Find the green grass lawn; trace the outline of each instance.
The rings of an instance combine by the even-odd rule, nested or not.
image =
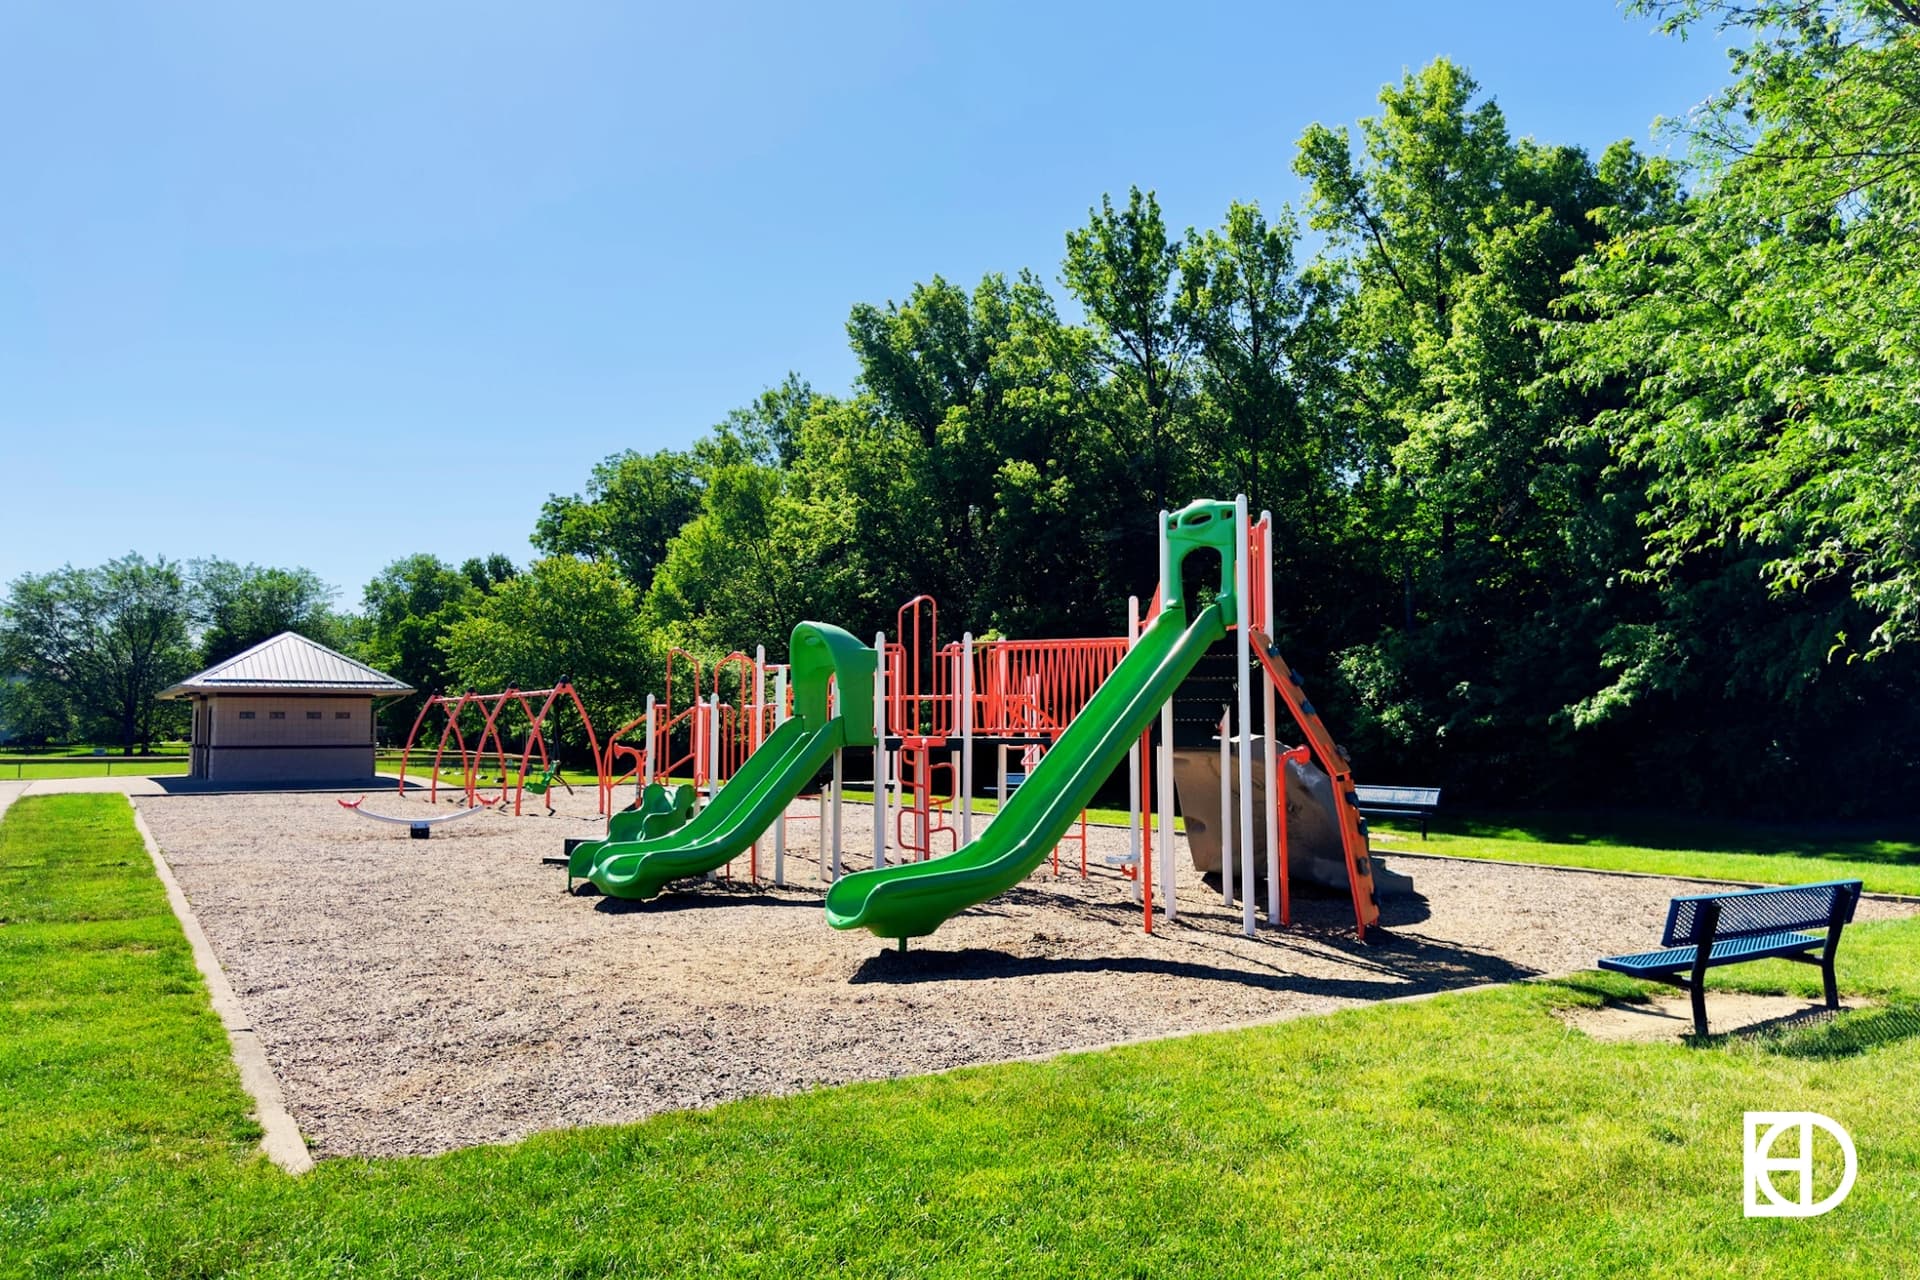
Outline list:
[[[1383,820],[1372,823],[1375,847],[1505,861],[1526,861],[1566,866],[1779,884],[1859,878],[1871,892],[1920,894],[1920,823],[1907,824],[1903,833],[1733,823],[1683,817],[1554,815],[1476,819],[1446,818],[1435,821],[1430,839],[1421,841],[1417,827]]]
[[[182,741],[155,742],[149,752],[124,755],[120,746],[91,743],[73,743],[39,747],[0,747],[0,781],[81,778],[185,775],[189,771],[188,744]]]
[[[0,745],[0,759],[88,756],[103,752],[114,755],[121,755],[124,749],[117,744],[97,742],[80,742],[36,746]],[[187,740],[158,740],[150,744],[149,751],[134,753],[163,755],[184,754],[190,749]]]
[[[1778,1041],[1602,1046],[1564,1028],[1551,1010],[1641,988],[1599,975],[1359,1010],[1244,1031],[752,1102],[424,1159],[328,1161],[298,1181],[265,1164],[215,1018],[120,796],[60,796],[19,801],[0,826],[0,1276],[265,1276],[693,1275],[1695,1277],[1911,1275],[1920,1164],[1920,924],[1862,925],[1849,933],[1840,969],[1847,988],[1878,993],[1884,1004]],[[1863,1167],[1849,1202],[1820,1220],[1745,1220],[1739,1207],[1742,1111],[1819,1109],[1851,1129]],[[1740,987],[1810,991],[1814,970],[1778,965],[1736,971]]]
[[[61,755],[0,756],[0,781],[18,780],[25,781],[98,777],[183,776],[189,772],[190,762],[185,759],[156,759],[140,756],[60,754]]]

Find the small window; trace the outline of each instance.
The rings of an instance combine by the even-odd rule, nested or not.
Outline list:
[[[249,710],[244,710],[239,712],[239,718],[242,720],[252,720],[256,718],[256,712]]]
[[[287,717],[285,711],[276,710],[268,712],[270,720],[283,720]]]
[[[311,720],[318,720],[322,719],[322,713],[318,711],[308,711],[306,714],[306,719]]]
[[[333,717],[337,720],[350,720],[353,714],[349,711],[336,711]]]

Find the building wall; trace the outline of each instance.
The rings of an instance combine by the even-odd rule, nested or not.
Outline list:
[[[372,699],[368,697],[216,694],[208,697],[206,715],[196,715],[196,756],[206,759],[204,776],[215,781],[320,781],[371,776],[374,772]],[[199,736],[204,726],[204,752]]]

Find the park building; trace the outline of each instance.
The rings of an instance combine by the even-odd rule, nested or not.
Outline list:
[[[375,705],[378,700],[412,693],[411,686],[303,636],[285,631],[166,689],[158,696],[192,702],[190,777],[213,782],[270,783],[324,783],[371,778],[375,772]]]

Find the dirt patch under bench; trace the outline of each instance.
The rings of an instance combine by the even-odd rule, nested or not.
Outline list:
[[[1559,1012],[1566,1024],[1596,1039],[1611,1042],[1655,1043],[1684,1040],[1695,1033],[1690,999],[1685,995],[1654,997],[1645,1001],[1610,1001],[1597,1008],[1570,1008]],[[1766,1030],[1784,1030],[1830,1020],[1834,1016],[1821,999],[1812,1001],[1795,996],[1709,991],[1706,1002],[1711,1034],[1744,1034]],[[1867,1007],[1862,1002],[1842,1002],[1845,1009]]]

